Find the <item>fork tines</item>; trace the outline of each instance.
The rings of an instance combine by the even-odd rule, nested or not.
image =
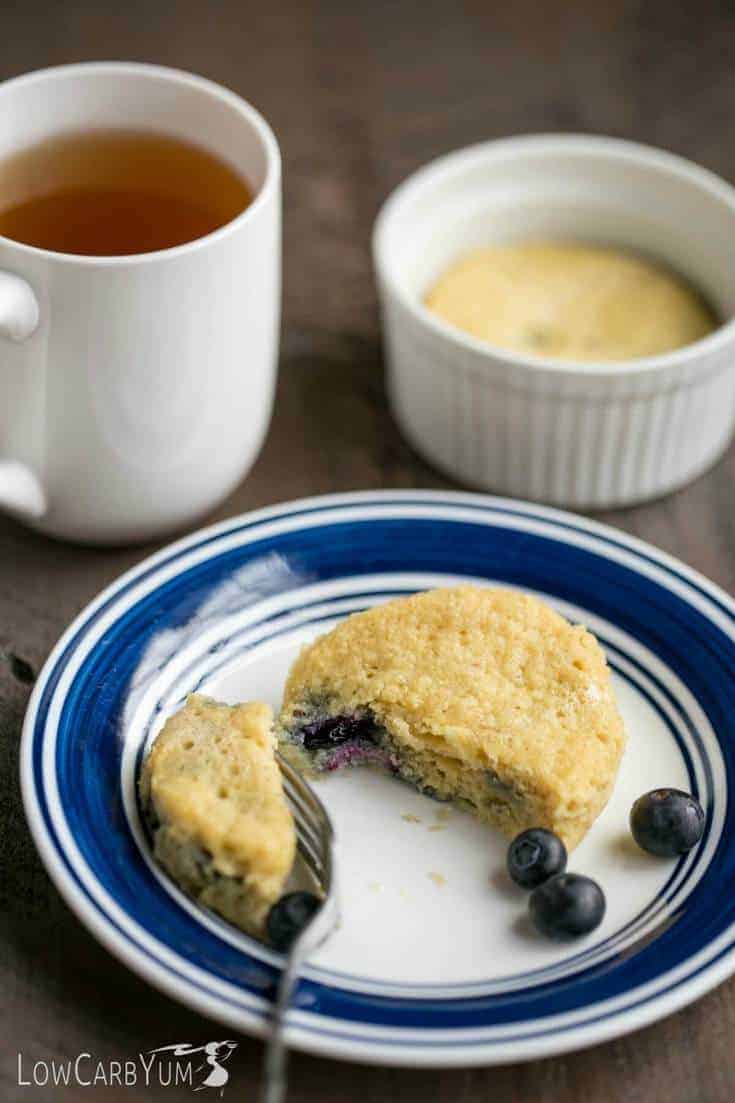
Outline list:
[[[325,895],[330,891],[332,876],[332,858],[331,853],[333,834],[328,816],[321,802],[290,764],[278,754],[278,763],[282,776],[284,792],[293,811],[299,851],[305,863]]]

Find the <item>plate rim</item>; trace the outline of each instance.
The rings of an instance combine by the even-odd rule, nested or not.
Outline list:
[[[118,932],[113,921],[97,912],[73,879],[45,826],[34,781],[32,753],[38,708],[58,659],[88,617],[111,600],[124,588],[189,550],[213,541],[244,524],[257,524],[279,516],[322,508],[385,504],[472,505],[498,509],[522,517],[533,516],[591,536],[599,536],[618,547],[638,553],[682,578],[735,618],[735,601],[724,589],[676,557],[635,536],[593,518],[523,500],[461,491],[459,490],[371,490],[309,496],[245,512],[187,534],[142,559],[106,585],[76,615],[55,644],[42,667],[27,705],[21,738],[20,777],[25,816],[36,848],[53,883],[74,914],[106,949],[155,988],[199,1013],[261,1038],[267,1031],[267,1022],[245,1008],[231,1013],[210,993],[193,993],[176,975],[167,973]],[[431,1049],[431,1042],[408,1041],[395,1047],[376,1041],[304,1032],[294,1025],[294,1047],[313,1054],[388,1066],[443,1067],[498,1064],[539,1058],[586,1048],[639,1029],[678,1010],[705,994],[735,972],[735,944],[694,976],[636,1006],[612,1013],[606,1018],[511,1042],[508,1053],[498,1053],[498,1043]]]

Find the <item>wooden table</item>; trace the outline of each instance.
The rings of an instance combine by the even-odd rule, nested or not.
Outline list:
[[[578,3],[388,2],[133,0],[109,5],[100,0],[31,0],[4,6],[0,20],[0,79],[51,64],[104,57],[143,59],[199,71],[236,89],[255,103],[273,123],[285,157],[285,309],[280,384],[272,430],[256,467],[216,517],[307,494],[371,487],[448,487],[402,440],[387,413],[369,247],[370,224],[383,197],[402,177],[432,156],[475,140],[526,131],[597,131],[658,143],[735,179],[733,48],[735,25],[724,6],[582,0]],[[0,950],[1,1051],[0,1098],[5,1101],[191,1099],[190,1089],[36,1089],[16,1086],[16,1052],[29,1061],[91,1053],[102,1059],[124,1059],[166,1041],[220,1038],[222,1030],[150,989],[105,952],[67,910],[46,877],[26,830],[17,784],[18,740],[31,677],[70,618],[103,586],[150,549],[92,550],[52,543],[0,518],[0,851],[3,857]],[[735,980],[686,1010],[640,1033],[576,1055],[499,1069],[439,1072],[366,1068],[297,1055],[293,1062],[291,1101],[415,1101],[602,1103],[728,1103],[735,1098]],[[604,518],[674,553],[730,590],[735,589],[734,455],[732,451],[715,469],[675,497]],[[255,1100],[261,1046],[242,1037],[225,1099]]]

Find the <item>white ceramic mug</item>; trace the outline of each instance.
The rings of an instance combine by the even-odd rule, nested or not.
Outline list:
[[[172,249],[133,256],[99,258],[61,254],[21,244],[0,236],[0,505],[54,536],[98,544],[149,539],[186,524],[224,499],[252,465],[267,430],[275,388],[280,308],[280,157],[276,140],[262,117],[238,96],[204,79],[171,69],[129,63],[93,63],[48,69],[0,84],[0,158],[61,132],[92,128],[121,128],[158,131],[198,144],[228,162],[247,179],[256,196],[236,219],[207,236]]]

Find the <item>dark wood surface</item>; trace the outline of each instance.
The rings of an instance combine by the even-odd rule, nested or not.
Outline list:
[[[5,4],[0,15],[0,79],[51,64],[102,57],[147,60],[191,69],[215,78],[251,99],[268,116],[281,142],[285,163],[285,262],[283,347],[278,399],[270,436],[254,470],[216,517],[307,494],[369,487],[444,487],[452,485],[425,466],[402,441],[387,412],[369,248],[370,225],[380,202],[400,179],[428,158],[471,141],[519,132],[574,130],[622,135],[663,145],[735,180],[733,47],[735,26],[727,5],[604,1],[565,3],[423,0],[419,3],[281,0],[252,4],[244,0],[108,3],[103,0],[29,0]],[[86,1051],[102,1059],[123,1059],[171,1040],[207,1041],[222,1030],[153,991],[109,956],[69,913],[46,877],[26,829],[17,784],[18,742],[30,679],[71,617],[105,584],[149,549],[97,551],[52,543],[0,518],[0,1039],[0,1099],[133,1100],[192,1098],[189,1089],[35,1089],[16,1086],[16,1058],[56,1060]],[[438,1072],[368,1068],[297,1055],[292,1062],[291,1101],[405,1101],[605,1103],[728,1103],[735,1098],[735,980],[681,1012],[654,1027],[582,1053],[499,1069]],[[735,590],[734,454],[732,450],[719,466],[687,489],[662,501],[604,518],[667,549],[729,589]],[[225,1099],[255,1100],[261,1046],[243,1037]]]

